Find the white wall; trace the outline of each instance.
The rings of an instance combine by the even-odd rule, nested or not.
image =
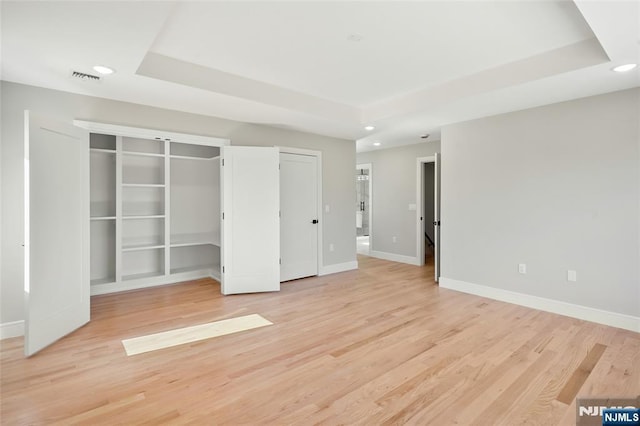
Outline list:
[[[1,108],[2,132],[1,209],[1,249],[2,255],[0,277],[0,324],[24,319],[23,298],[23,255],[22,251],[23,219],[23,154],[22,150],[23,132],[23,110],[28,109],[56,119],[69,121],[79,119],[229,138],[234,145],[275,145],[305,148],[322,151],[323,167],[323,202],[330,205],[331,211],[323,217],[324,266],[355,262],[356,258],[354,218],[352,212],[355,201],[355,189],[352,184],[355,164],[355,142],[289,130],[280,129],[122,102],[73,94],[12,83],[2,81],[0,88],[2,92]],[[332,253],[327,249],[330,243],[336,248]]]
[[[373,252],[384,253],[410,258],[415,258],[417,254],[416,249],[417,236],[420,232],[416,225],[416,211],[409,211],[409,204],[417,204],[416,195],[417,175],[417,158],[431,156],[440,151],[440,141],[433,141],[393,148],[376,150],[357,154],[357,164],[372,163],[372,191],[373,195],[371,239],[370,248]],[[355,180],[352,176],[353,184],[355,190]],[[392,242],[395,235],[396,243]],[[353,213],[355,217],[355,208]]]
[[[442,277],[449,279],[632,316],[640,316],[640,124],[640,88],[531,109],[447,126],[442,131]],[[568,269],[577,270],[577,282],[567,282]],[[518,263],[527,263],[527,275],[518,274]]]

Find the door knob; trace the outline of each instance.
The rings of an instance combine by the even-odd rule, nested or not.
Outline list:
[[[312,224],[317,224],[319,221],[317,219],[313,219],[312,222]]]

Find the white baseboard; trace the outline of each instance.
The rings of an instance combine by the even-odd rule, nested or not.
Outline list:
[[[352,270],[358,269],[358,261],[352,261],[348,262],[323,266],[320,271],[319,276],[342,272]]]
[[[90,292],[91,296],[107,294],[125,291],[142,289],[147,288],[164,285],[175,284],[181,282],[210,277],[219,281],[220,279],[219,273],[209,269],[203,269],[186,272],[177,273],[165,276],[146,278],[136,280],[115,282],[100,284],[94,284],[90,286]]]
[[[369,254],[370,256],[386,260],[420,266],[420,263],[416,257],[407,256],[398,254],[371,250]]]
[[[584,320],[633,331],[640,332],[640,317],[617,313],[569,303],[511,291],[457,280],[443,277],[440,277],[439,284],[441,288],[445,288],[514,304]]]
[[[21,321],[16,321],[4,323],[0,324],[0,340],[15,337],[24,336],[24,320],[19,320]]]

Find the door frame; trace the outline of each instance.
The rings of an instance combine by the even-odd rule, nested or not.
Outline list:
[[[425,240],[424,235],[425,231],[424,212],[424,169],[423,165],[429,163],[435,163],[437,157],[433,156],[427,157],[417,157],[416,176],[417,176],[416,187],[416,198],[418,205],[416,209],[416,228],[418,231],[416,240],[417,266],[424,266],[425,248]],[[439,196],[435,192],[434,197]]]
[[[371,252],[373,245],[372,246],[373,235],[373,217],[372,213],[373,209],[373,193],[372,189],[373,171],[373,167],[372,163],[362,163],[356,165],[356,170],[365,169],[369,170],[369,179],[368,183],[369,197],[369,209],[368,213],[369,225],[369,249]]]
[[[324,221],[323,212],[322,179],[323,175],[322,170],[322,153],[321,151],[298,148],[282,146],[277,146],[281,154],[284,153],[302,155],[316,157],[317,165],[317,215],[319,222],[318,221],[317,256],[317,276],[323,275],[323,225]]]

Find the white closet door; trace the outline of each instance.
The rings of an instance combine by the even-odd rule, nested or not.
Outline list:
[[[280,232],[281,244],[281,280],[284,281],[318,275],[318,269],[318,182],[317,157],[313,156],[287,153],[280,153],[280,168],[281,228]]]
[[[223,222],[222,229],[222,294],[229,294],[280,291],[280,280],[279,255],[280,250],[279,231],[279,152],[277,148],[255,147],[225,146],[222,152],[223,165],[221,169]]]
[[[25,110],[25,138],[24,142],[25,172],[25,273],[24,287],[26,304],[25,355],[30,356],[89,321],[89,148],[88,133],[69,124],[54,122],[31,115]]]

